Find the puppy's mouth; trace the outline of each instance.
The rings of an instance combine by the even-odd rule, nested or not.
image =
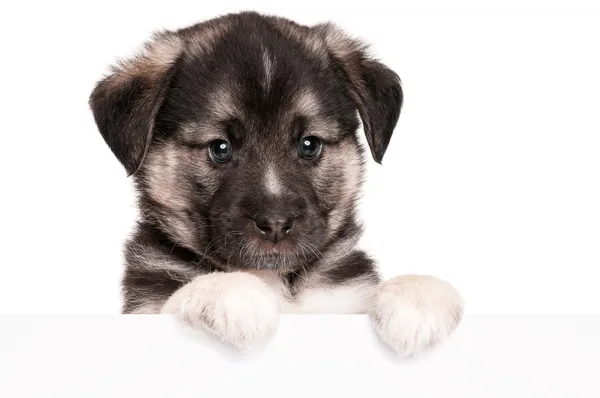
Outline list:
[[[237,242],[236,247],[230,247],[226,249],[229,252],[220,254],[227,259],[227,264],[229,268],[250,269],[262,269],[285,270],[296,269],[305,267],[311,262],[315,260],[319,251],[316,249],[309,249],[310,244],[301,242],[294,238],[286,239],[275,242],[265,239],[261,235],[252,234]]]
[[[276,242],[266,240],[261,237],[254,236],[250,239],[252,240],[252,245],[257,253],[268,256],[280,256],[292,254],[297,250],[297,244],[292,243],[288,240],[284,240]]]

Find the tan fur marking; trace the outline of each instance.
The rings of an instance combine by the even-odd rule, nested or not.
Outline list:
[[[146,169],[144,174],[145,182],[148,188],[148,192],[151,198],[165,207],[155,219],[178,243],[186,247],[191,248],[198,238],[195,224],[188,216],[186,212],[191,206],[192,190],[195,195],[201,194],[193,183],[194,179],[200,180],[207,191],[205,195],[209,196],[216,187],[218,180],[214,172],[208,164],[208,160],[203,160],[197,149],[184,148],[173,142],[168,142],[154,147],[148,154],[145,164]]]
[[[315,136],[324,139],[335,140],[339,136],[340,128],[339,124],[334,120],[330,120],[319,118],[316,118],[309,120],[308,131],[306,132],[306,136]]]
[[[236,116],[236,110],[238,106],[234,96],[233,87],[229,87],[225,85],[220,86],[209,94],[209,98],[210,104],[209,109],[213,117],[218,120],[222,120]]]
[[[352,208],[352,203],[357,197],[363,173],[360,154],[354,144],[346,141],[340,143],[336,150],[323,157],[322,163],[316,171],[315,181],[321,181],[326,180],[326,177],[330,170],[343,168],[343,181],[339,191],[340,194],[336,204],[336,208],[331,212],[329,217],[328,234],[329,239],[340,229],[347,214],[348,209]]]
[[[224,37],[226,33],[230,30],[233,25],[233,20],[225,16],[204,22],[201,24],[185,30],[181,32],[186,36],[188,44],[188,52],[192,55],[206,56],[211,52],[217,42]]]
[[[224,139],[227,137],[225,135],[219,132],[214,130],[214,124],[210,123],[196,122],[191,122],[180,125],[181,133],[185,135],[189,141],[202,145],[207,144],[214,140],[220,139]]]
[[[171,279],[187,282],[198,274],[198,271],[193,268],[189,264],[185,264],[150,247],[145,245],[131,246],[129,253],[137,260],[128,263],[130,268],[141,271],[161,271],[167,273]]]
[[[147,58],[150,59],[155,66],[165,68],[165,69],[169,68],[182,52],[184,44],[180,36],[174,33],[168,32],[162,32],[164,33],[155,34],[152,42],[147,45]]]
[[[322,59],[327,61],[327,48],[322,38],[315,34],[309,27],[303,26],[282,18],[275,18],[274,26],[283,34],[287,37],[299,43],[307,50]]]
[[[304,116],[311,117],[318,115],[320,110],[320,106],[318,98],[311,88],[305,88],[296,96],[295,101],[295,110],[299,113]]]
[[[148,154],[146,180],[151,197],[158,202],[173,210],[187,210],[190,205],[190,190],[195,188],[189,185],[190,176],[201,179],[204,186],[209,190],[215,190],[217,179],[207,162],[202,160],[202,156],[197,152],[200,150],[183,148],[173,142],[168,142],[154,149]]]
[[[332,245],[329,250],[325,253],[323,257],[319,262],[319,267],[320,271],[326,271],[334,267],[337,267],[339,261],[346,257],[350,253],[355,249],[358,243],[359,239],[359,235],[355,235],[339,241]]]
[[[113,74],[108,81],[112,85],[120,85],[129,80],[137,76],[144,76],[151,80],[159,79],[174,63],[183,51],[185,43],[180,36],[173,32],[167,31],[161,31],[153,34],[151,39],[144,44],[142,50],[132,57],[128,59],[119,60],[116,65],[112,69]]]
[[[173,143],[170,142],[156,149],[148,154],[147,159],[147,169],[146,178],[150,194],[154,200],[174,210],[186,210],[189,206],[189,200],[186,193],[179,188],[182,184],[177,181],[182,178],[181,171],[181,154],[182,150]]]
[[[321,24],[318,24],[315,28],[322,36],[330,51],[332,51],[335,56],[341,59],[346,59],[359,52],[366,50],[366,46],[364,44],[348,35],[344,30],[332,23],[325,23]]]

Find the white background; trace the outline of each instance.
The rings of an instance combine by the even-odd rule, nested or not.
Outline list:
[[[408,273],[429,273],[451,281],[465,297],[468,313],[600,313],[599,267],[600,258],[600,12],[596,5],[572,2],[464,2],[397,2],[367,1],[355,6],[317,2],[215,1],[104,1],[94,2],[22,2],[0,6],[1,61],[0,66],[0,226],[0,313],[118,313],[120,305],[121,247],[136,215],[130,181],[99,135],[86,102],[93,85],[118,57],[129,55],[156,29],[180,27],[227,12],[250,8],[284,16],[309,24],[330,19],[371,44],[374,52],[402,77],[406,104],[382,167],[369,161],[369,177],[361,207],[367,230],[362,244],[377,258],[385,277]]]

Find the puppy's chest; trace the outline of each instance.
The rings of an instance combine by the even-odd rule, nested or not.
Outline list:
[[[374,285],[359,280],[341,285],[324,284],[316,274],[302,279],[297,279],[292,282],[287,282],[278,275],[270,271],[248,271],[262,279],[278,293],[281,313],[286,314],[348,314],[365,313],[370,305],[374,290]]]

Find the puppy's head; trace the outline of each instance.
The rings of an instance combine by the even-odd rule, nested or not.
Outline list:
[[[94,89],[89,101],[99,130],[106,142],[138,187],[142,215],[177,243],[225,267],[286,269],[301,266],[314,260],[354,222],[354,204],[362,178],[363,155],[357,136],[360,118],[373,159],[381,162],[398,119],[403,97],[398,76],[384,65],[368,56],[364,45],[348,36],[331,24],[303,26],[282,18],[245,12],[228,15],[176,31],[158,33],[145,45],[144,52],[119,64]]]

